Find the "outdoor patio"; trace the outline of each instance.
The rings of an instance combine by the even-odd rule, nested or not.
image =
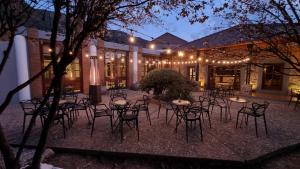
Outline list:
[[[219,108],[215,108],[211,116],[212,124],[212,128],[210,128],[206,116],[204,116],[203,133],[203,140],[201,143],[199,127],[189,130],[189,142],[187,143],[185,137],[185,127],[183,123],[179,125],[178,132],[175,133],[175,118],[167,125],[165,122],[165,108],[162,107],[159,118],[157,117],[158,107],[157,102],[152,100],[150,104],[150,113],[152,125],[150,126],[145,113],[141,112],[139,117],[140,137],[138,142],[136,130],[124,127],[124,140],[121,144],[119,132],[111,133],[109,118],[104,117],[96,119],[94,132],[92,138],[90,135],[91,127],[88,123],[85,113],[81,112],[79,118],[69,130],[68,129],[64,140],[61,125],[55,125],[51,130],[49,134],[48,143],[49,147],[67,148],[81,150],[91,150],[109,152],[126,153],[180,157],[187,157],[201,159],[224,160],[242,162],[254,159],[258,157],[288,146],[295,145],[300,143],[300,117],[299,108],[294,111],[294,106],[288,106],[288,101],[278,100],[274,100],[266,95],[265,99],[271,103],[266,112],[266,116],[269,134],[266,136],[262,120],[258,119],[258,130],[259,138],[255,136],[254,120],[250,117],[248,126],[242,125],[242,128],[235,128],[237,113],[241,105],[234,102],[231,107],[232,119],[226,122],[220,120]],[[22,128],[23,112],[19,105],[11,105],[1,117],[0,120],[11,144],[19,144],[22,137]],[[38,119],[27,145],[36,145],[41,129],[41,125]],[[127,90],[127,99],[133,102],[142,97],[143,92]],[[248,100],[263,101],[261,96],[258,98],[252,96],[244,97]],[[102,96],[104,103],[108,103],[109,95]],[[193,94],[196,98],[201,93],[195,92]]]

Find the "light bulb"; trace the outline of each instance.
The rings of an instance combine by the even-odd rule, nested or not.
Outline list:
[[[166,52],[167,54],[171,54],[172,50],[171,49],[167,49]]]
[[[135,37],[134,36],[130,36],[129,39],[130,42],[133,43],[135,42]]]
[[[155,43],[154,45],[153,43],[149,45],[150,49],[155,49]]]

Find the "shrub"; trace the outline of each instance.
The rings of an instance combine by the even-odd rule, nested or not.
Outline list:
[[[156,98],[167,101],[171,101],[171,100],[180,98],[183,99],[192,100],[191,92],[197,89],[197,83],[190,80],[185,77],[181,74],[173,70],[167,69],[157,69],[151,71],[145,76],[141,82],[140,88],[144,91],[148,92],[148,93],[152,90]]]

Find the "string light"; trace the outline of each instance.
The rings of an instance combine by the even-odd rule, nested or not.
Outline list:
[[[121,62],[124,63],[125,59],[123,58],[121,58]]]
[[[209,62],[208,58],[207,60],[206,58],[205,62]]]
[[[166,49],[166,53],[169,54],[171,54],[172,50],[170,49]]]
[[[192,54],[190,57],[191,61],[194,57]]]
[[[215,63],[215,60],[213,60],[212,63]]]
[[[198,61],[202,61],[202,58],[200,57],[199,56]]]
[[[136,42],[135,41],[135,37],[133,35],[129,37],[129,41],[132,43]]]
[[[147,61],[144,63],[148,64],[150,62]]]

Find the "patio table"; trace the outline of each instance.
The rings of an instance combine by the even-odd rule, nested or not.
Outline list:
[[[117,118],[114,123],[113,126],[114,129],[112,130],[116,130],[119,127],[120,123],[120,119],[122,118],[123,114],[124,113],[128,110],[129,106],[129,102],[128,101],[124,99],[119,99],[121,100],[117,100],[112,103],[117,109],[117,114],[118,114]]]
[[[177,116],[178,120],[178,123],[176,123],[176,128],[177,130],[177,126],[181,123],[181,120],[185,118],[183,118],[185,114],[186,112],[187,114],[187,110],[188,111],[191,104],[191,102],[187,100],[186,100],[176,99],[178,100],[173,100],[172,103],[176,106],[176,110],[173,111],[177,111],[177,113],[175,112],[178,117]],[[173,117],[173,116],[169,119],[171,120]]]

